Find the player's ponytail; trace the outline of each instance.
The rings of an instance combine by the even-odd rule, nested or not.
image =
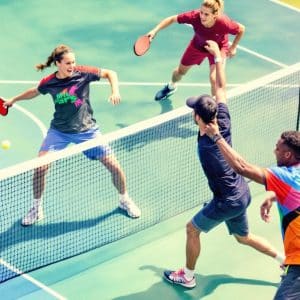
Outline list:
[[[60,62],[63,57],[64,54],[68,53],[73,52],[71,48],[65,45],[59,45],[54,49],[49,57],[48,57],[46,62],[45,63],[37,64],[36,67],[37,70],[40,71],[44,70],[46,68],[51,66],[51,65],[56,63],[56,61]]]

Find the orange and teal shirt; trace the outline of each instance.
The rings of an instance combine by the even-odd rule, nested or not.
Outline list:
[[[265,176],[266,174],[266,190],[275,192],[280,216],[282,234],[286,258],[285,263],[287,265],[300,265],[300,164],[288,167],[281,166],[279,167],[273,167],[266,169]]]

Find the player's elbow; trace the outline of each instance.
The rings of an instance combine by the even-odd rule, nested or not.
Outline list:
[[[240,24],[239,25],[239,34],[244,34],[246,29],[244,25]]]

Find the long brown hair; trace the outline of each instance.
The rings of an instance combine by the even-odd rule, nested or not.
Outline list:
[[[48,57],[46,62],[45,63],[41,63],[36,65],[36,69],[39,71],[41,71],[46,68],[51,66],[51,64],[55,64],[57,60],[59,63],[63,57],[64,54],[68,53],[73,52],[71,48],[67,46],[62,44],[62,45],[57,46],[52,52],[50,56]]]

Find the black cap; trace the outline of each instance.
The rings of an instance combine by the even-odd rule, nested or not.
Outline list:
[[[209,95],[205,94],[200,96],[189,97],[186,101],[186,105],[191,108],[194,109],[195,113],[200,116],[202,120],[206,123],[208,123],[214,119],[217,113],[217,104],[215,100]]]

